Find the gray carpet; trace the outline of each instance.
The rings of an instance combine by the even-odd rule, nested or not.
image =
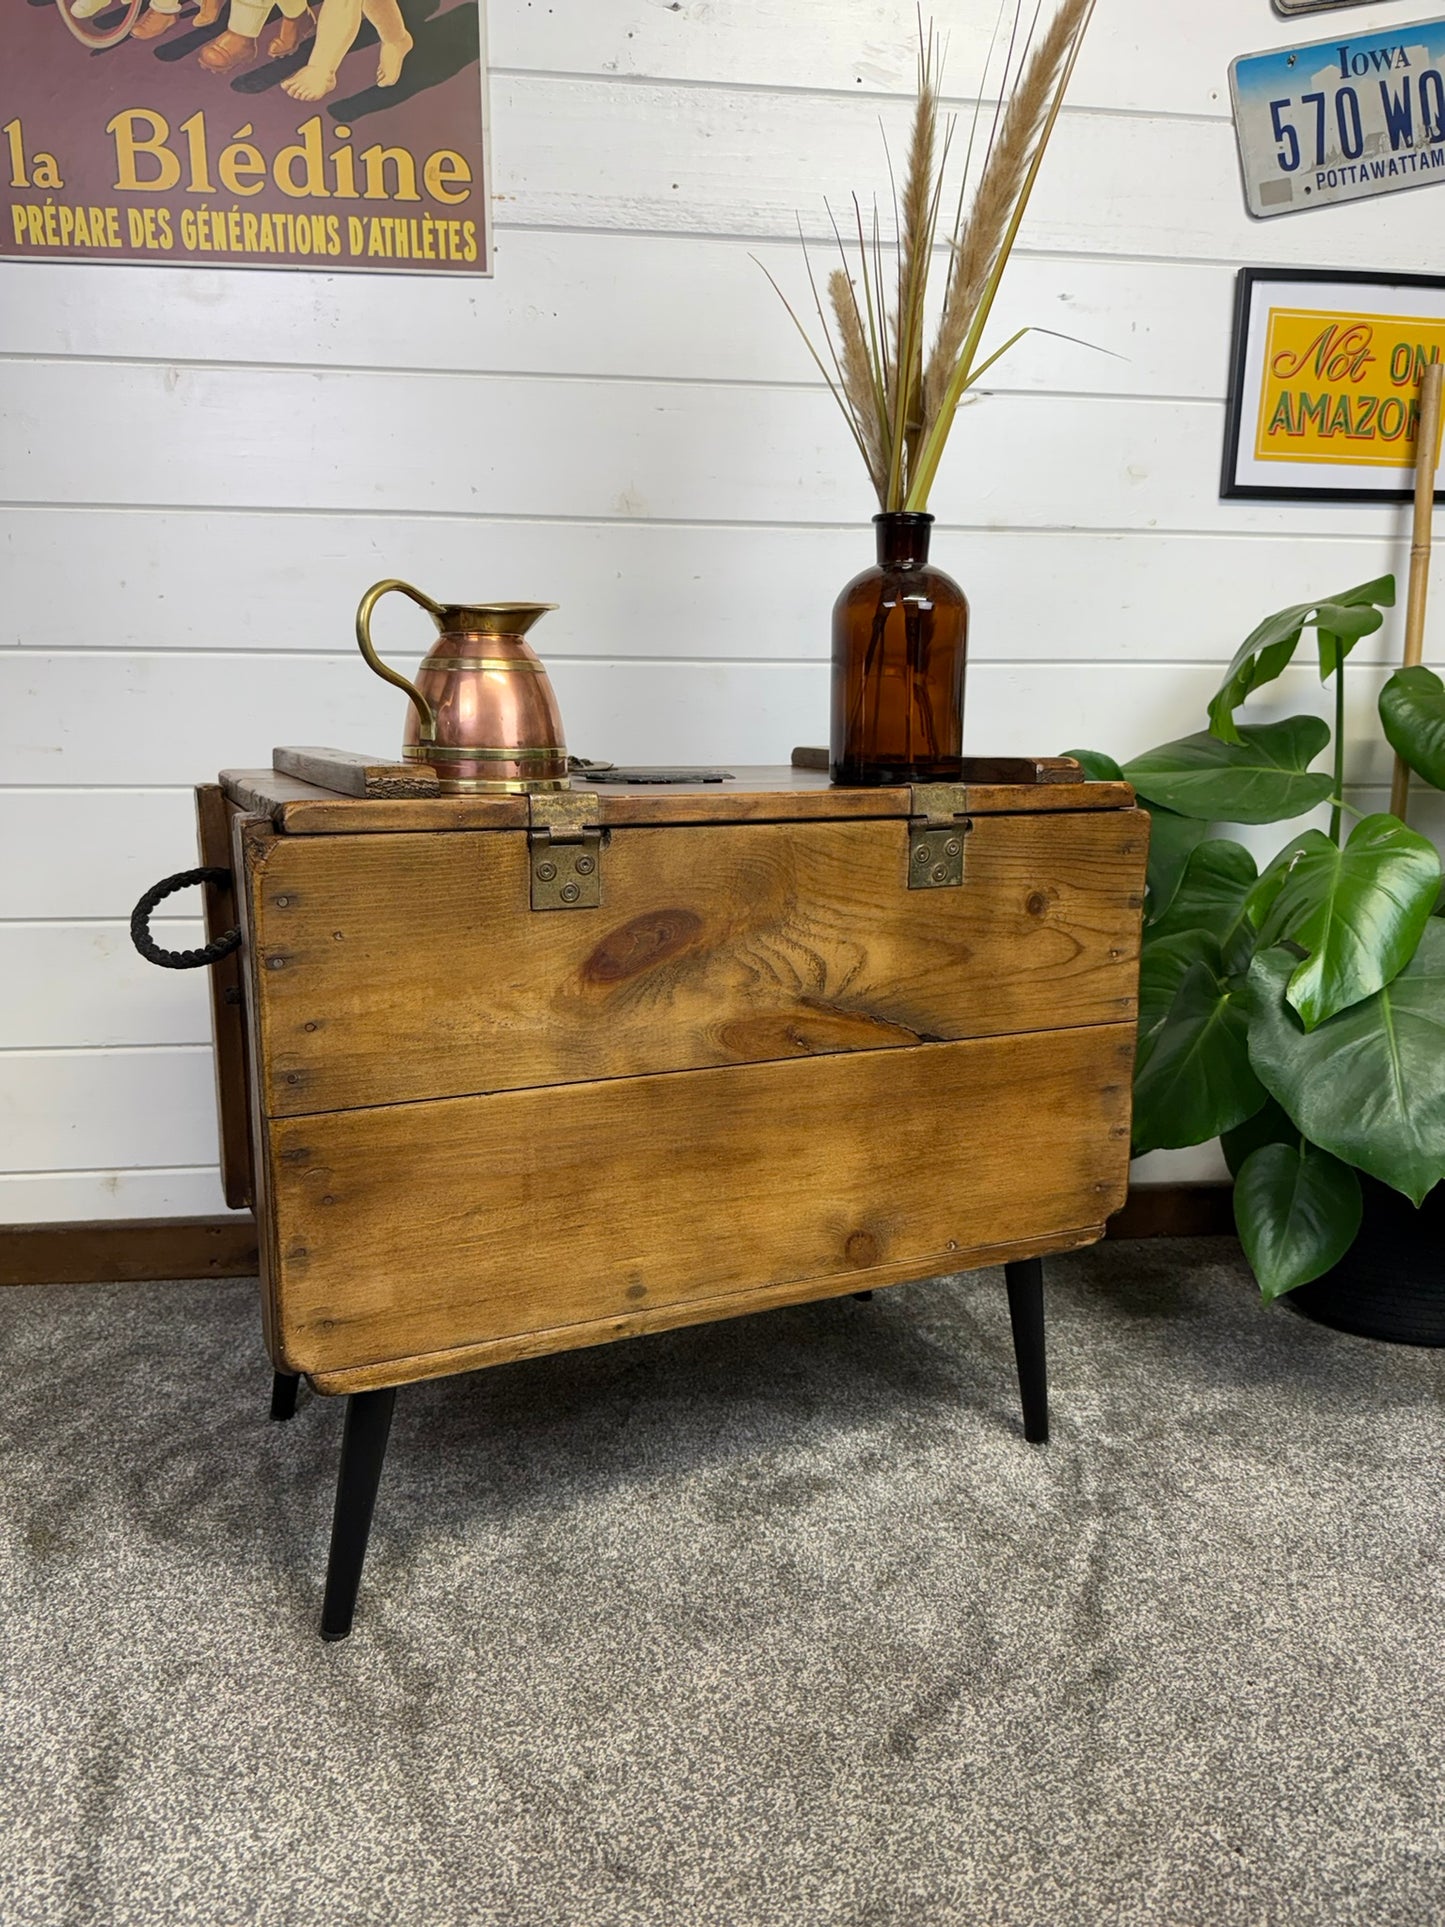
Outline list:
[[[419,1387],[401,1395],[355,1635],[324,1647],[315,1630],[342,1408],[307,1395],[290,1426],[270,1426],[253,1289],[229,1282],[0,1292],[5,1394],[0,1410],[0,1916],[8,1927],[399,1923],[399,1927],[800,1927],[1335,1924],[1419,1927],[1445,1919],[1445,1671],[1442,1666],[1441,1354],[1377,1346],[1260,1309],[1230,1241],[1102,1247],[1051,1267],[1054,1443],[1031,1449],[1019,1437],[1002,1282],[994,1273],[777,1313]]]

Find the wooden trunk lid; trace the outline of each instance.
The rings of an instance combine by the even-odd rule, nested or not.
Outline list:
[[[600,906],[558,911],[531,907],[532,846],[522,831],[288,836],[253,822],[242,838],[263,1111],[279,1116],[781,1059],[894,1049],[981,1036],[1133,1021],[1147,829],[1142,812],[1126,810],[976,816],[966,837],[961,887],[910,889],[909,824],[881,818],[616,827],[599,841]]]

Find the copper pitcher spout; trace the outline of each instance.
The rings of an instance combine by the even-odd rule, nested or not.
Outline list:
[[[358,609],[356,631],[362,656],[377,674],[406,692],[412,704],[403,737],[403,758],[435,767],[442,792],[456,794],[523,793],[569,788],[566,748],[557,704],[546,670],[525,636],[538,619],[558,605],[526,602],[441,605],[404,581],[388,579],[368,589]],[[412,682],[380,661],[370,638],[370,618],[380,597],[393,589],[407,595],[430,614],[440,632]]]

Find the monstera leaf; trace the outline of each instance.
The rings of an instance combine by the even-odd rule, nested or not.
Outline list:
[[[1205,1142],[1242,1122],[1261,1107],[1266,1095],[1249,1061],[1247,1008],[1242,993],[1230,987],[1207,961],[1188,965],[1171,1005],[1140,1054],[1135,1077],[1134,1136],[1136,1154],[1159,1148],[1177,1148]]]
[[[1266,1302],[1321,1276],[1345,1255],[1360,1230],[1363,1202],[1358,1176],[1351,1167],[1295,1134],[1291,1142],[1265,1143],[1250,1154],[1237,1174],[1234,1191],[1234,1211],[1241,1242]]]
[[[1206,964],[1216,979],[1224,974],[1220,947],[1216,938],[1205,930],[1192,929],[1184,933],[1156,940],[1151,934],[1141,953],[1139,985],[1138,1061],[1141,1065],[1161,1026],[1168,1017],[1185,977],[1195,964]]]
[[[1239,1125],[1221,1135],[1221,1146],[1231,1176],[1237,1177],[1245,1162],[1255,1150],[1267,1144],[1288,1143],[1298,1139],[1300,1134],[1293,1122],[1273,1098],[1267,1098],[1262,1108]]]
[[[1234,713],[1252,691],[1276,679],[1292,659],[1305,626],[1317,627],[1322,680],[1335,670],[1358,638],[1379,628],[1384,620],[1379,608],[1394,606],[1396,584],[1392,574],[1358,586],[1317,603],[1298,604],[1264,620],[1240,646],[1209,709],[1211,732],[1222,741],[1237,745],[1245,734],[1234,721]]]
[[[1245,969],[1254,945],[1254,927],[1245,908],[1258,877],[1254,858],[1243,846],[1225,839],[1211,839],[1200,844],[1189,857],[1177,893],[1164,913],[1150,922],[1150,937],[1164,938],[1205,929],[1218,939],[1227,972]]]
[[[1311,831],[1298,835],[1283,846],[1260,874],[1247,899],[1246,910],[1257,931],[1262,930],[1289,875],[1292,865],[1301,852],[1310,848],[1314,838],[1323,833]]]
[[[1265,948],[1287,939],[1309,953],[1289,977],[1287,996],[1309,1030],[1388,984],[1412,956],[1436,902],[1441,883],[1441,862],[1433,845],[1388,814],[1363,817],[1341,849],[1320,831],[1310,831],[1293,841],[1250,896],[1250,911],[1260,919],[1259,942]]]
[[[1380,628],[1383,623],[1383,614],[1375,608],[1348,608],[1337,605],[1322,605],[1316,615],[1317,639],[1320,681],[1324,682],[1337,672],[1357,641]]]
[[[1333,780],[1327,772],[1310,772],[1309,766],[1329,742],[1328,725],[1313,716],[1297,716],[1272,724],[1240,727],[1237,742],[1225,742],[1205,731],[1156,748],[1124,765],[1124,776],[1146,800],[1181,814],[1211,822],[1266,823],[1302,814],[1329,797]]]
[[[1445,922],[1429,919],[1415,954],[1390,984],[1306,1032],[1286,994],[1299,961],[1295,950],[1281,946],[1257,951],[1248,979],[1250,1063],[1262,1082],[1307,1139],[1419,1202],[1445,1175]]]
[[[1208,837],[1210,825],[1207,821],[1182,815],[1141,798],[1141,802],[1150,815],[1151,831],[1147,876],[1148,913],[1153,918],[1161,917],[1168,911],[1181,884],[1190,856]]]
[[[1445,683],[1431,670],[1418,666],[1402,669],[1390,678],[1380,696],[1379,710],[1385,734],[1392,748],[1422,777],[1438,789],[1445,789]]]

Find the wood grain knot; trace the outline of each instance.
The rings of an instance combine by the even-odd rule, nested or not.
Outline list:
[[[741,1061],[910,1045],[925,1040],[922,1035],[888,1018],[862,1010],[852,1011],[803,997],[794,1008],[736,1018],[719,1025],[717,1033],[720,1044],[734,1058]]]
[[[1049,900],[1047,894],[1041,891],[1035,891],[1028,896],[1026,903],[1026,909],[1028,914],[1036,918],[1044,916],[1047,912],[1049,907]]]
[[[678,908],[644,913],[621,925],[604,937],[583,963],[580,974],[583,982],[596,985],[613,985],[638,976],[695,945],[704,930],[703,918],[691,910]]]
[[[850,1234],[845,1245],[845,1254],[850,1263],[860,1268],[868,1268],[877,1265],[881,1256],[879,1241],[872,1233],[860,1229]]]

